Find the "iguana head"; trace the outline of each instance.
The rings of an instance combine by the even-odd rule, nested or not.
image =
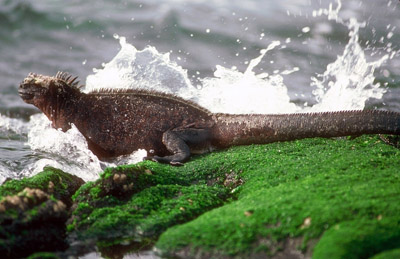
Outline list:
[[[72,78],[69,74],[58,72],[56,76],[47,76],[30,73],[19,86],[19,93],[22,99],[27,103],[35,105],[38,108],[51,120],[54,127],[57,128],[61,128],[65,131],[69,129],[72,113],[70,109],[74,107],[74,103],[83,93],[80,92],[76,78]]]
[[[74,92],[79,91],[77,86],[79,82],[76,82],[77,77],[73,78],[67,73],[58,72],[56,76],[49,76],[39,75],[34,73],[30,73],[24,80],[20,85],[19,89],[19,93],[22,99],[27,103],[32,104],[42,109],[42,106],[53,101],[53,99],[58,99],[66,94]]]

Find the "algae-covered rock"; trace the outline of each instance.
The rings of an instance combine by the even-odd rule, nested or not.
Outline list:
[[[162,255],[183,258],[311,258],[367,258],[384,251],[400,248],[400,150],[385,144],[377,137],[366,136],[353,140],[344,138],[338,139],[316,139],[266,145],[233,148],[222,153],[210,155],[207,159],[224,160],[228,159],[235,163],[230,166],[230,170],[241,171],[245,182],[241,187],[237,199],[228,204],[205,213],[190,222],[172,227],[162,234],[156,244],[157,249]]]
[[[72,204],[72,196],[76,191],[84,182],[81,178],[64,172],[58,169],[50,167],[45,167],[42,172],[30,178],[26,178],[19,180],[9,180],[4,183],[0,187],[0,199],[6,196],[11,196],[16,194],[22,191],[26,188],[35,189],[39,189],[48,194],[54,196],[54,198],[60,200],[69,206]]]
[[[46,167],[44,171],[33,177],[20,180],[10,180],[4,183],[0,188],[0,253],[3,258],[13,258],[26,256],[36,251],[49,251],[66,249],[67,245],[65,241],[65,223],[68,218],[68,208],[71,204],[71,197],[83,182],[80,178],[65,173],[57,169]]]
[[[81,182],[58,170],[49,168],[35,178],[6,182],[0,189],[0,220],[0,246],[9,256],[24,256],[30,254],[9,254],[13,247],[27,247],[29,252],[58,251],[54,254],[41,253],[32,255],[33,258],[48,257],[77,257],[83,252],[92,252],[97,245],[103,257],[120,258],[128,252],[152,249],[154,243],[161,256],[184,258],[366,258],[371,257],[388,258],[399,253],[400,243],[400,149],[386,144],[378,137],[365,136],[357,139],[309,139],[291,142],[239,147],[194,157],[182,167],[174,167],[147,161],[139,164],[106,169],[97,181],[84,184],[75,192]],[[27,233],[40,233],[31,238]],[[64,238],[66,229],[68,234],[67,243]],[[66,210],[73,204],[69,215]],[[47,217],[46,224],[39,220]],[[65,252],[59,252],[68,247]]]
[[[44,252],[41,252],[33,254],[26,258],[29,259],[59,259],[60,257],[54,253]]]
[[[400,248],[396,248],[398,249],[389,250],[385,251],[374,256],[370,259],[389,259],[400,258]]]
[[[91,241],[104,248],[113,245],[132,243],[144,245],[154,242],[161,233],[171,226],[189,221],[211,209],[223,205],[229,196],[230,190],[240,184],[240,178],[235,177],[233,173],[215,172],[211,170],[201,171],[201,166],[195,170],[189,166],[177,168],[166,165],[161,165],[150,162],[145,162],[138,165],[122,166],[115,168],[108,168],[96,182],[88,183],[81,187],[74,197],[75,201],[73,215],[69,222],[68,229],[73,240],[87,243]]]

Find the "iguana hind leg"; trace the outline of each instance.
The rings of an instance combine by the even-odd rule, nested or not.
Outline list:
[[[172,165],[183,165],[183,163],[189,159],[191,153],[189,145],[197,145],[202,143],[208,141],[209,135],[209,130],[201,129],[185,128],[187,129],[172,130],[168,130],[163,134],[162,141],[168,150],[173,155],[161,157],[157,156],[153,156],[145,157],[145,160],[152,160],[158,162],[164,163],[168,163]]]

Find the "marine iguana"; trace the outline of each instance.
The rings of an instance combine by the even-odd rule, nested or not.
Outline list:
[[[328,137],[351,136],[366,134],[400,134],[400,113],[376,110],[286,114],[273,115],[255,114],[245,114],[237,115],[212,113],[206,109],[194,103],[172,95],[142,90],[98,90],[86,94],[80,91],[77,80],[66,73],[58,72],[56,76],[47,76],[30,73],[19,86],[19,94],[25,102],[37,106],[52,122],[53,127],[67,131],[73,123],[87,140],[89,149],[101,159],[129,154],[138,149],[146,149],[151,155],[145,158],[178,166],[189,159],[191,153],[210,151],[216,148],[224,148],[235,145],[261,144],[315,137]]]

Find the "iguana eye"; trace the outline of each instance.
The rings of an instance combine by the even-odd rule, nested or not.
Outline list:
[[[45,82],[43,80],[39,78],[35,78],[34,81],[35,84],[41,85]]]

